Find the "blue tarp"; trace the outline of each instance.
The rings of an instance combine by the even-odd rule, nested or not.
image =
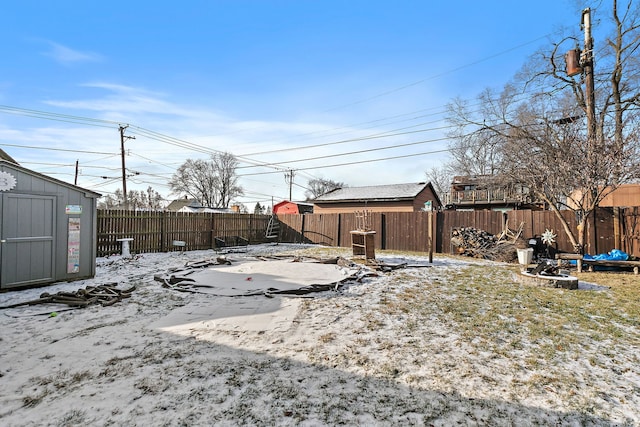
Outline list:
[[[612,249],[609,253],[605,253],[594,255],[585,254],[582,259],[586,261],[592,260],[590,261],[624,261],[629,260],[629,255],[623,251],[616,249]],[[617,267],[608,266],[593,266],[593,270],[603,271],[607,271],[616,270]],[[576,265],[576,260],[571,260],[569,264]]]
[[[614,261],[625,261],[629,259],[629,255],[622,251],[617,249],[613,249],[608,253],[593,255],[585,254],[583,258],[585,260],[593,260]]]

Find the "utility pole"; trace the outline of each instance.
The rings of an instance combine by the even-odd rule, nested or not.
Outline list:
[[[581,28],[584,32],[584,50],[580,53],[579,49],[570,50],[565,56],[567,75],[571,76],[582,74],[584,78],[585,87],[584,94],[585,109],[587,124],[586,158],[587,168],[594,167],[602,150],[598,141],[595,105],[594,62],[594,52],[593,48],[594,44],[591,31],[591,12],[590,8],[586,8],[582,11],[581,22]],[[583,212],[578,210],[579,217],[577,226],[580,233],[580,238],[582,240],[584,223],[582,218]],[[582,254],[584,242],[580,241],[579,246],[576,250]]]
[[[587,121],[587,142],[589,145],[589,153],[596,157],[601,151],[598,141],[595,105],[594,70],[594,60],[593,49],[594,43],[591,31],[591,12],[590,8],[585,8],[582,13],[581,25],[584,31],[584,51],[582,54],[581,61],[584,74],[585,88],[586,117]],[[614,243],[615,247],[621,247],[620,220],[619,207],[613,207],[613,213]]]
[[[593,167],[596,163],[601,151],[598,146],[597,135],[597,128],[595,108],[594,67],[593,39],[591,33],[591,13],[590,8],[583,9],[581,22],[584,33],[584,50],[582,53],[581,61],[584,74],[585,88],[585,96],[587,127],[587,157],[588,167]],[[584,222],[578,225],[580,236],[584,233],[583,229],[585,226]],[[580,247],[580,253],[584,253],[584,246],[585,242],[579,241]],[[583,215],[582,210],[579,214]]]
[[[77,185],[79,170],[79,162],[80,161],[76,160],[75,167],[75,172],[74,185]]]
[[[585,96],[587,123],[587,133],[588,143],[595,146],[597,128],[596,125],[595,100],[594,77],[593,40],[591,33],[591,13],[590,8],[585,8],[582,13],[582,25],[584,32],[584,49],[581,60],[585,81]]]
[[[289,185],[289,201],[292,201],[292,188],[294,180],[294,171],[295,170],[291,169],[286,173],[285,174],[285,180]]]
[[[126,177],[125,156],[125,149],[124,144],[125,140],[130,139],[135,139],[135,136],[125,136],[124,132],[128,127],[128,125],[124,126],[120,125],[119,128],[121,144],[121,152],[122,174],[122,180],[124,209],[128,211],[128,199],[126,183]]]

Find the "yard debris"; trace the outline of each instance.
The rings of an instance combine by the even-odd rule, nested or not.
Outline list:
[[[492,234],[485,231],[471,227],[467,227],[453,228],[451,234],[451,246],[452,252],[461,255],[477,258],[506,262],[514,262],[517,258],[517,248],[527,246],[520,237],[521,233],[521,229],[515,232],[511,231],[505,226],[505,230],[498,236]]]
[[[571,276],[566,271],[562,270],[557,266],[548,261],[543,261],[534,267],[522,271],[520,278],[535,285],[556,288],[562,288],[572,290],[578,289],[579,285],[577,277]]]
[[[164,273],[154,274],[154,280],[160,283],[162,287],[180,292],[199,293],[222,296],[251,296],[262,295],[270,298],[276,295],[303,295],[326,291],[339,291],[346,282],[359,283],[370,277],[376,277],[398,269],[431,267],[431,265],[415,264],[407,262],[391,263],[380,261],[364,266],[339,256],[328,258],[292,255],[273,255],[230,260],[226,258],[208,259],[186,263],[183,267],[173,268]]]
[[[508,226],[508,218],[505,222],[503,230],[498,237],[498,242],[505,242],[516,243],[520,238],[523,231],[524,226],[524,222],[521,222],[519,228],[516,230],[511,230]]]
[[[432,265],[418,264],[411,264],[404,262],[396,264],[392,264],[387,262],[383,262],[378,260],[374,260],[374,262],[368,264],[373,268],[378,271],[386,273],[395,270],[399,269],[414,268],[428,268]]]
[[[126,298],[130,297],[132,292],[136,289],[135,286],[124,290],[117,288],[117,283],[110,283],[96,286],[88,286],[84,289],[80,289],[74,292],[63,291],[53,294],[46,292],[42,293],[39,299],[21,302],[5,306],[0,306],[0,309],[6,309],[43,304],[64,304],[74,308],[80,308],[95,304],[100,304],[103,306],[109,306]]]
[[[338,291],[347,281],[358,282],[367,277],[379,275],[373,271],[342,257],[322,258],[292,255],[279,255],[275,256],[259,256],[251,258],[231,259],[220,257],[187,263],[182,267],[169,269],[166,273],[154,274],[154,280],[160,283],[162,287],[180,292],[199,293],[223,296],[251,296],[262,295],[268,297],[276,295],[303,295],[325,291]]]

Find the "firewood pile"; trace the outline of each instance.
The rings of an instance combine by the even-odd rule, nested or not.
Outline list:
[[[88,286],[84,289],[80,289],[74,292],[61,291],[54,294],[46,292],[42,293],[38,299],[13,304],[6,306],[1,306],[0,309],[4,309],[41,304],[62,304],[76,308],[80,308],[95,304],[99,304],[103,306],[109,306],[130,297],[132,292],[135,290],[135,286],[127,289],[118,289],[116,283],[108,284],[94,286]]]
[[[456,254],[477,258],[506,262],[512,262],[517,260],[517,248],[522,247],[524,242],[520,239],[519,233],[507,233],[503,232],[499,237],[485,231],[471,227],[460,227],[452,229],[451,236],[451,244],[452,252]]]

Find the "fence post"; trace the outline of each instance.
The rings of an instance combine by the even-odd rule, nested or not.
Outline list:
[[[620,211],[619,207],[613,207],[613,224],[614,244],[614,248],[621,249],[621,241],[620,218]]]
[[[380,249],[385,250],[387,247],[387,235],[386,230],[387,218],[385,213],[381,213],[380,215],[381,219],[380,224],[380,231],[378,234],[380,241]]]
[[[166,226],[165,221],[165,216],[166,212],[164,211],[163,210],[160,214],[160,226],[161,230],[160,235],[160,252],[165,252],[165,241],[166,229],[165,231]]]
[[[431,209],[428,213],[428,249],[429,263],[433,263],[433,223],[434,225],[433,217],[434,212]]]

